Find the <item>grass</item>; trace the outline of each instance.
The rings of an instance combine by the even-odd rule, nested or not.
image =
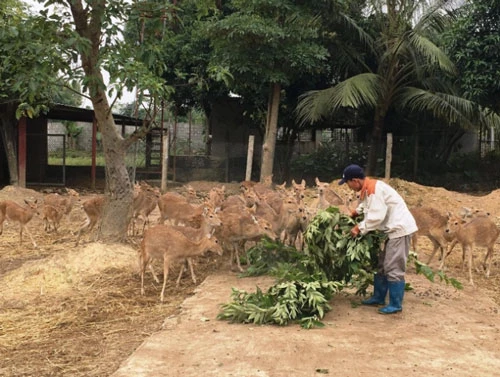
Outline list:
[[[91,154],[87,151],[71,150],[67,150],[66,155],[65,162],[66,166],[91,166],[92,164]],[[48,157],[48,165],[57,166],[62,166],[63,164],[62,151],[56,151],[50,153]],[[96,157],[96,166],[105,166],[105,161],[104,156],[102,152],[97,152]],[[136,167],[144,167],[145,163],[144,159],[136,160]]]

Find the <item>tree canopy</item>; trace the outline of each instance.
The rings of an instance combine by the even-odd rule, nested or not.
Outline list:
[[[352,76],[323,90],[310,91],[304,95],[298,107],[298,113],[303,122],[314,122],[344,107],[373,109],[372,133],[367,164],[367,174],[374,174],[378,157],[380,143],[385,131],[385,124],[389,115],[396,112],[400,120],[406,118],[408,114],[426,113],[436,118],[473,128],[473,120],[480,118],[498,125],[498,118],[487,114],[476,104],[460,96],[454,89],[452,79],[458,72],[452,60],[433,41],[433,36],[444,30],[451,20],[445,12],[447,1],[438,1],[428,8],[426,1],[374,1],[369,9],[369,27],[363,27],[349,17],[344,17],[347,27],[355,33],[364,46],[363,54],[358,54],[358,64],[364,68],[364,72]]]
[[[500,73],[500,0],[475,0],[465,2],[465,4],[457,10],[457,19],[444,36],[445,47],[455,61],[460,73],[458,81],[465,97],[475,101],[500,113],[500,82],[498,78]]]

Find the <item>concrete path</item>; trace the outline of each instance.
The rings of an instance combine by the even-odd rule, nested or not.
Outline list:
[[[123,363],[111,377],[173,376],[177,377],[240,376],[250,377],[331,376],[424,376],[483,377],[500,376],[500,338],[498,306],[471,288],[460,292],[441,284],[432,284],[419,275],[408,277],[415,290],[405,295],[405,309],[403,313],[387,316],[378,314],[375,308],[355,305],[360,298],[347,294],[342,294],[332,300],[332,310],[324,318],[325,328],[305,330],[294,324],[285,327],[233,324],[215,319],[221,304],[230,301],[231,287],[254,291],[256,284],[265,290],[273,281],[268,277],[240,279],[230,274],[209,276],[198,288],[197,292],[183,303],[181,314],[165,321],[163,330],[151,336]]]

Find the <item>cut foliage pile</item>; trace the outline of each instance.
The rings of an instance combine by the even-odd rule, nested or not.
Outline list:
[[[377,256],[386,237],[382,232],[371,232],[363,236],[351,237],[350,232],[356,221],[342,213],[335,207],[319,212],[309,225],[304,235],[306,246],[304,253],[300,253],[294,248],[266,239],[248,251],[249,268],[242,276],[254,276],[266,274],[276,277],[277,282],[264,293],[258,286],[255,293],[251,293],[233,288],[231,297],[233,302],[224,304],[217,318],[233,322],[286,325],[292,322],[298,322],[304,329],[323,325],[321,320],[330,309],[329,301],[334,295],[346,287],[355,289],[358,295],[365,294],[368,287],[373,281],[373,276],[377,266]],[[432,282],[437,274],[441,280],[460,288],[460,283],[447,277],[442,271],[436,272],[413,257],[417,273],[422,273]]]

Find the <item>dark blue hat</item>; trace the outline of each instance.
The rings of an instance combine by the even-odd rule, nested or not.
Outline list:
[[[339,186],[343,184],[347,181],[356,178],[364,179],[365,177],[364,171],[360,166],[353,164],[351,164],[344,169],[342,178],[339,182]]]

